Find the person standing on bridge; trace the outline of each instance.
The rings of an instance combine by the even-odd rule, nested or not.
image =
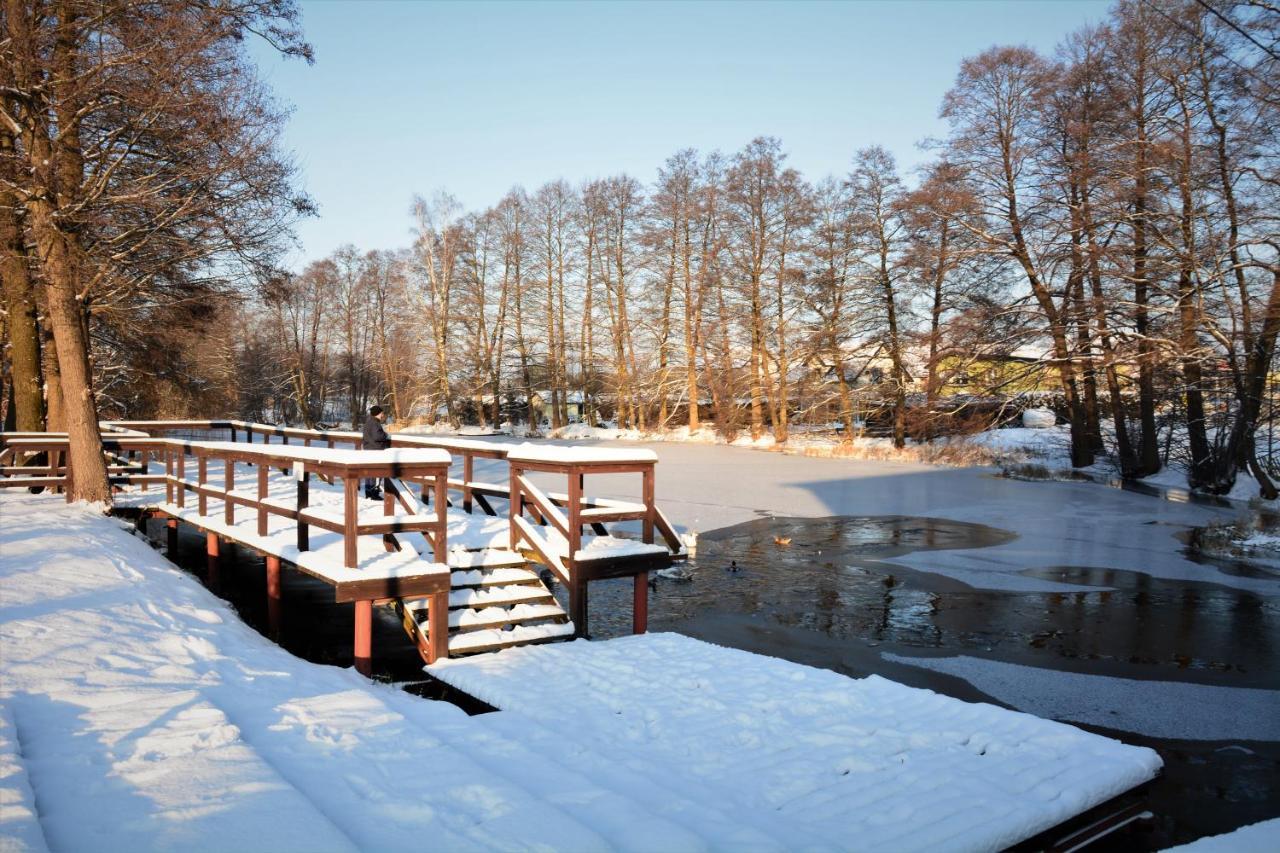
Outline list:
[[[369,415],[364,423],[362,435],[362,449],[369,450],[384,450],[390,448],[391,440],[383,425],[386,419],[386,414],[381,406],[375,405],[369,409]],[[378,478],[365,479],[364,486],[364,493],[367,498],[380,501],[383,497]]]

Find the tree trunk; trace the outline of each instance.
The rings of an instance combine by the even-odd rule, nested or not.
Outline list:
[[[42,431],[45,427],[45,414],[41,380],[39,333],[36,305],[17,207],[17,200],[9,193],[0,193],[0,280],[3,284],[3,294],[8,323],[9,355],[13,390],[14,426],[19,431]],[[9,138],[0,133],[0,143]]]
[[[44,298],[45,306],[43,313],[44,320],[40,325],[40,350],[42,371],[44,379],[44,403],[46,416],[45,429],[51,432],[65,432],[65,407],[63,400],[62,383],[56,347],[51,326],[48,320],[47,293]]]
[[[83,321],[83,308],[75,294],[76,267],[66,242],[68,238],[59,232],[41,203],[37,205],[40,209],[33,217],[33,226],[44,262],[51,324],[58,354],[66,430],[69,440],[69,461],[72,481],[68,493],[68,499],[102,503],[110,507],[111,494],[103,451]]]
[[[58,219],[59,205],[73,204],[79,197],[83,178],[75,87],[78,49],[77,14],[68,3],[59,4],[52,62],[54,99],[51,114],[42,98],[29,107],[23,138],[35,191],[24,200],[44,276],[47,305],[57,353],[72,476],[67,498],[110,504],[111,497],[92,387],[92,379],[79,272],[79,255],[74,232],[62,230],[75,224]],[[34,40],[28,8],[12,0],[7,5],[10,41],[20,88],[36,91],[34,76],[36,65]]]

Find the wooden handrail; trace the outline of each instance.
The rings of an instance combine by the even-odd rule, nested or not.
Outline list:
[[[163,433],[186,430],[229,430],[234,441],[242,434],[246,440],[233,442],[255,448],[271,448],[271,467],[289,468],[296,457],[288,451],[290,439],[300,441],[305,449],[323,441],[323,447],[359,446],[363,434],[346,430],[315,430],[231,419],[190,420],[123,420],[102,422],[104,449],[139,451],[145,455],[164,452],[159,442],[187,440],[160,437]],[[433,448],[447,450],[452,456],[462,458],[463,479],[447,481],[446,490],[461,493],[463,510],[471,512],[473,500],[479,500],[486,512],[493,513],[484,497],[488,495],[512,500],[509,486],[485,484],[482,492],[474,481],[475,459],[507,460],[509,446],[459,437],[394,434],[390,436],[392,448]],[[0,433],[0,460],[38,452],[65,453],[68,447],[65,433]],[[589,523],[640,518],[648,529],[655,529],[673,554],[681,557],[684,545],[668,519],[655,504],[641,517],[621,509],[618,513],[585,520]],[[110,472],[114,482],[126,484],[159,482],[159,476],[116,470]],[[544,493],[545,503],[569,509],[569,515],[575,515],[568,494]],[[65,464],[49,468],[33,468],[26,474],[42,473],[44,481],[65,477]],[[578,496],[580,507],[591,509],[609,507],[617,502]],[[607,462],[590,463],[590,469],[601,473],[635,469]],[[557,517],[529,496],[533,510],[544,516]],[[548,470],[543,466],[522,459],[520,467],[526,470]],[[315,475],[331,483],[336,475],[328,471],[314,471]],[[10,472],[0,465],[0,487]],[[283,444],[270,444],[270,438],[282,438]],[[262,442],[254,442],[255,436],[262,436]],[[250,460],[237,457],[236,462]]]
[[[517,473],[514,478],[523,494],[534,506],[541,515],[547,520],[568,540],[570,533],[570,521],[535,484],[522,475]]]

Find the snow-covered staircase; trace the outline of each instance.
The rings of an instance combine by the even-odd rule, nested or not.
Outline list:
[[[513,646],[552,641],[573,636],[574,626],[547,586],[522,555],[499,549],[450,552],[451,590],[449,597],[448,644],[450,657],[493,651]],[[425,648],[429,635],[428,600],[424,598],[400,599],[397,605],[405,629],[421,648]]]

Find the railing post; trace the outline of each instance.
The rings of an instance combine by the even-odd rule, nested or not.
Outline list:
[[[355,614],[354,625],[354,666],[356,670],[367,677],[371,675],[372,600],[361,600],[354,603]]]
[[[170,516],[166,522],[166,557],[171,562],[176,561],[178,548],[178,520]]]
[[[185,481],[185,447],[180,445],[175,449],[176,465],[176,476],[178,481],[176,485],[176,500],[178,508],[185,508],[185,493],[187,489]]]
[[[469,515],[472,511],[472,496],[471,485],[474,475],[474,458],[472,452],[466,451],[463,456],[463,511]]]
[[[439,563],[447,563],[447,550],[446,546],[447,528],[447,485],[448,471],[447,467],[434,478],[435,502],[435,508],[436,517],[433,540],[433,559]]]
[[[200,488],[198,491],[198,514],[204,517],[207,513],[207,497],[205,491],[207,480],[207,459],[203,454],[197,457],[198,463],[198,484]]]
[[[296,507],[297,513],[296,519],[297,523],[297,537],[296,546],[299,551],[309,551],[309,525],[303,520],[303,511],[309,504],[309,484],[310,472],[303,469],[297,477],[297,503]]]
[[[172,448],[165,448],[165,495],[166,503],[170,504],[174,503],[174,460]]]
[[[257,483],[257,497],[258,501],[257,514],[257,532],[260,537],[268,536],[268,514],[264,503],[268,495],[268,467],[260,461],[256,465]]]
[[[344,477],[344,526],[343,530],[344,544],[344,565],[349,568],[355,568],[358,564],[357,537],[358,505],[359,496],[357,487],[359,480],[346,473]]]
[[[509,542],[510,550],[517,551],[520,537],[518,530],[517,521],[523,514],[523,494],[519,483],[520,469],[516,463],[509,461]]]
[[[570,465],[568,475],[568,551],[566,563],[572,578],[574,575],[573,567],[576,559],[576,554],[581,546],[581,508],[584,476],[581,469]]]
[[[234,459],[229,456],[225,461],[225,484],[224,507],[224,522],[230,526],[234,524],[234,501],[230,493],[234,490],[235,464]]]
[[[645,508],[645,514],[643,522],[643,543],[652,544],[654,540],[655,492],[655,464],[649,463],[643,469],[643,501]]]

